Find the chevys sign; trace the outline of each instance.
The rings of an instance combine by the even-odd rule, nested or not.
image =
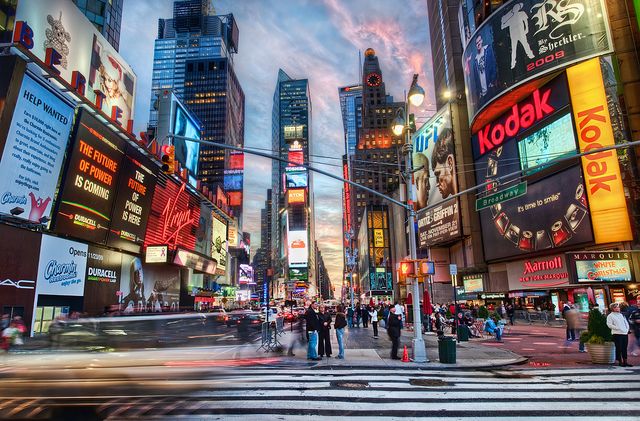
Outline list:
[[[510,291],[526,289],[542,289],[569,285],[569,274],[564,255],[555,255],[546,257],[523,260],[506,264]]]
[[[582,162],[594,231],[595,240],[598,244],[622,241],[628,241],[633,239],[616,151],[610,150],[583,156]],[[577,128],[580,151],[585,152],[615,145],[600,63],[599,59],[592,59],[567,70],[574,116]]]
[[[535,91],[526,99],[512,106],[509,111],[493,122],[481,128],[472,138],[473,151],[476,159],[498,147],[544,119],[569,104],[569,100],[566,77],[561,75],[548,84]]]

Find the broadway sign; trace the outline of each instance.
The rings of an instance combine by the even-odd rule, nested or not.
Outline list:
[[[529,80],[568,66],[576,62],[612,52],[613,46],[603,0],[523,0],[509,2],[489,17],[470,38],[463,55],[464,72],[470,121],[474,121],[479,111],[505,92]]]

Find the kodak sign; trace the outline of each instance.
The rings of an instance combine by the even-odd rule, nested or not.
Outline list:
[[[584,156],[581,159],[589,201],[590,210],[596,243],[604,243],[633,240],[616,151],[610,150]],[[614,145],[614,139],[599,59],[595,58],[567,69],[567,74],[573,111],[579,142],[580,151],[584,152]]]

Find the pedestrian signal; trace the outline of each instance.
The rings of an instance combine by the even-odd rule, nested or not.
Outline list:
[[[419,260],[418,263],[418,276],[425,277],[423,276],[434,275],[435,273],[435,266],[434,262],[425,260]]]
[[[175,147],[171,145],[163,145],[161,150],[162,171],[167,174],[173,174],[175,171]]]

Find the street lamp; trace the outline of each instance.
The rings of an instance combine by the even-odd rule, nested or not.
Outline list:
[[[409,104],[416,106],[421,105],[424,99],[425,93],[423,89],[417,84],[418,74],[414,74],[412,83],[408,93],[405,98],[405,107],[399,111],[392,123],[392,131],[396,136],[405,135],[405,142],[403,146],[403,152],[405,155],[405,177],[407,181],[405,184],[407,191],[407,209],[409,213],[408,224],[409,237],[410,259],[415,261],[417,258],[415,224],[416,216],[416,212],[413,206],[414,198],[411,180],[412,156],[411,130],[415,130],[410,123]],[[423,363],[429,361],[427,357],[425,343],[422,336],[422,325],[419,300],[419,285],[417,277],[413,277],[412,283],[413,301],[414,337],[412,341],[413,349],[413,358],[414,362]]]

